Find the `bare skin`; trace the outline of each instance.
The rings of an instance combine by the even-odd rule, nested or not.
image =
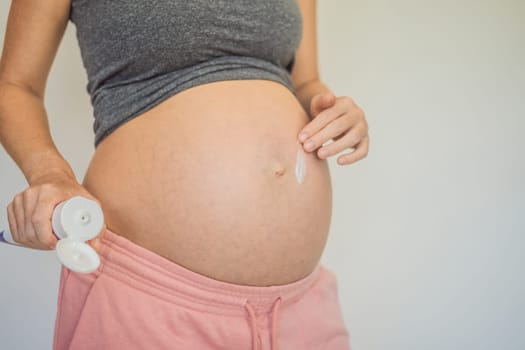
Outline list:
[[[308,121],[308,117],[292,93],[279,83],[258,80],[212,82],[181,92],[148,112],[124,124],[99,144],[82,183],[102,204],[108,228],[138,244],[194,271],[216,279],[240,284],[257,285],[283,284],[300,279],[312,271],[320,258],[327,238],[331,216],[331,184],[327,162],[310,153],[305,154],[307,174],[303,183],[299,184],[294,173],[297,150],[297,133]],[[230,108],[231,101],[235,101],[235,108]]]
[[[306,176],[300,185],[295,176],[298,132],[310,121],[307,111],[313,96],[327,90],[318,76],[315,12],[315,0],[298,0],[303,17],[303,35],[291,76],[297,92],[296,97],[283,85],[269,80],[241,80],[215,82],[194,87],[177,94],[139,116],[124,123],[99,144],[81,184],[101,203],[108,229],[195,272],[220,280],[244,285],[275,285],[293,282],[311,273],[319,261],[327,239],[331,219],[332,193],[328,163],[314,152],[305,153]],[[67,24],[70,0],[12,0],[0,68],[0,134],[3,145],[22,170],[30,185],[59,173],[75,179],[72,169],[56,148],[50,134],[44,102],[46,81],[55,55]],[[64,188],[52,201],[31,195],[27,207],[39,209],[33,213],[18,203],[12,211],[10,223],[24,219],[27,223],[19,234],[19,242],[40,249],[49,249],[54,239],[49,223],[49,214],[54,205],[68,193]]]

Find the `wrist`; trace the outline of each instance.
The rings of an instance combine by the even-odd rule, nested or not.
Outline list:
[[[76,176],[70,171],[66,169],[62,168],[49,168],[44,171],[40,173],[32,174],[32,177],[28,181],[29,185],[32,186],[46,182],[48,182],[53,179],[66,178],[77,182]]]
[[[56,176],[64,176],[76,180],[76,177],[73,170],[64,158],[60,155],[56,149],[51,149],[37,153],[31,158],[26,175],[26,179],[30,186],[44,178]]]

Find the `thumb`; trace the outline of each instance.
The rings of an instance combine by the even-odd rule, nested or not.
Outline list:
[[[311,100],[310,105],[310,109],[312,118],[314,118],[323,110],[333,105],[335,101],[335,96],[334,94],[330,92],[325,92],[327,93],[323,93],[315,95]]]

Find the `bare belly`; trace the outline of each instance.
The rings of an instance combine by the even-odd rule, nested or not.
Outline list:
[[[294,95],[280,83],[263,80],[235,80],[210,83],[194,87],[176,94],[147,112],[123,124],[98,145],[82,183],[101,203],[107,227],[116,233],[190,270],[215,279],[238,284],[263,286],[290,283],[308,275],[320,260],[329,232],[332,208],[332,191],[328,162],[317,157],[315,153],[305,153],[305,177],[301,184],[295,174],[298,147],[297,136],[301,128],[309,122],[308,116]]]

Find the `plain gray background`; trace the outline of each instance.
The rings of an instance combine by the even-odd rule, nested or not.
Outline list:
[[[322,261],[337,273],[345,320],[350,331],[353,350],[525,349],[525,277],[523,272],[525,235],[525,163],[523,134],[525,127],[525,1],[407,1],[318,1],[319,52],[321,77],[337,95],[349,95],[365,110],[370,127],[371,142],[368,158],[349,166],[339,166],[333,156],[329,162],[333,177],[334,209],[330,236]],[[59,266],[55,253],[0,246],[0,337],[3,349],[51,349],[55,313]],[[74,26],[70,23],[51,71],[45,100],[54,140],[81,180],[93,152],[92,111],[85,88],[86,79],[75,37]],[[7,227],[7,204],[28,185],[13,161],[2,151],[0,155],[0,227]],[[0,24],[4,33],[9,5],[7,0],[0,1]]]

